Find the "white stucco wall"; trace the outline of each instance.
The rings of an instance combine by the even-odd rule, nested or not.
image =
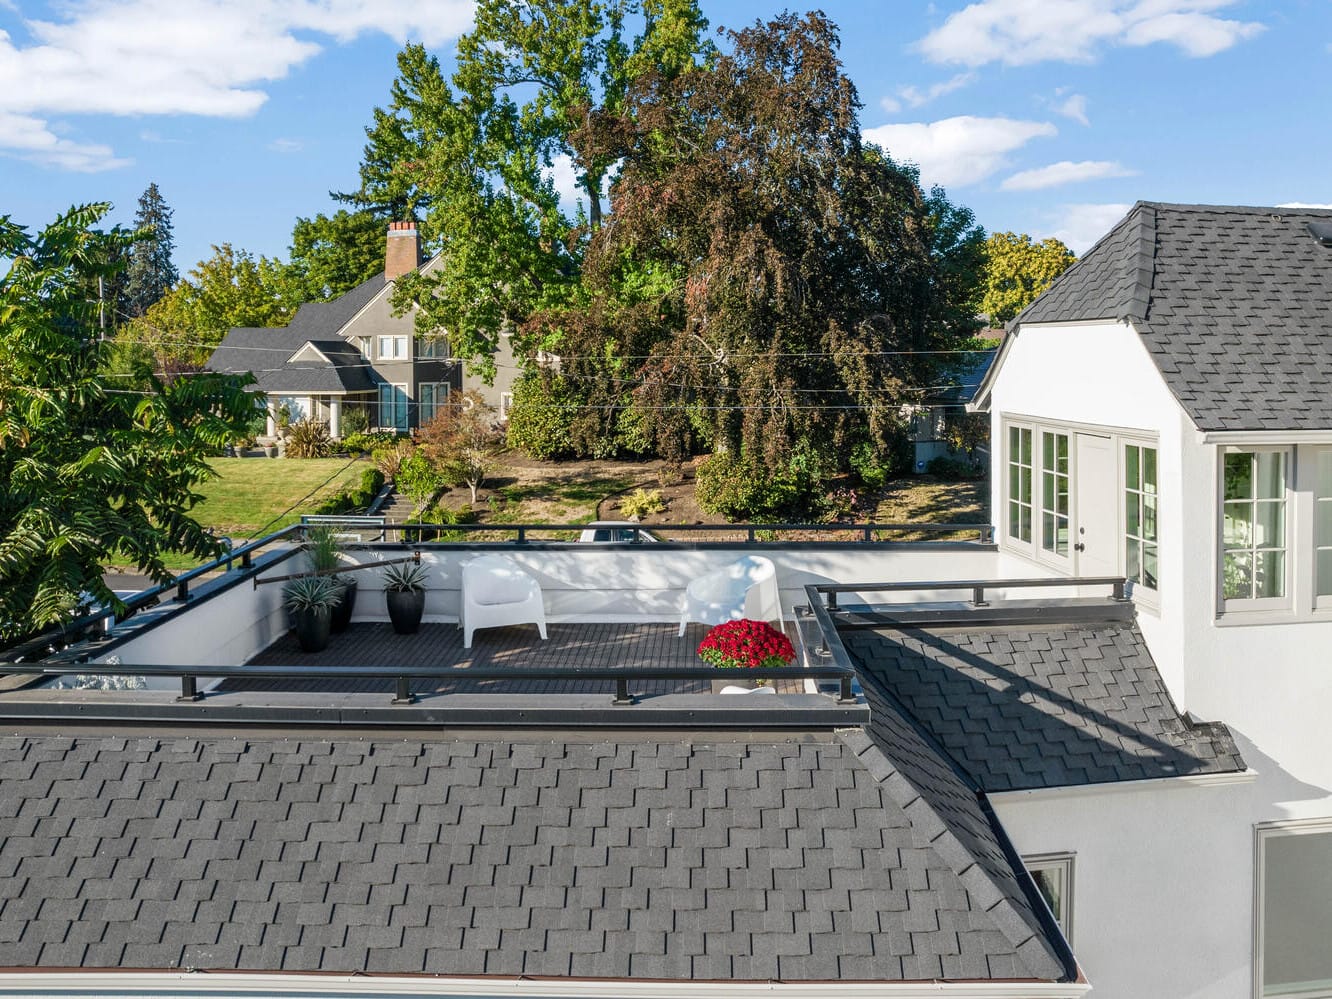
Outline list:
[[[993,467],[991,476],[992,512],[1001,550],[1020,563],[1035,564],[1006,540],[1007,522],[1004,465],[1008,446],[1001,434],[1004,417],[1027,418],[1071,427],[1102,428],[1157,436],[1161,525],[1159,557],[1161,589],[1154,599],[1140,600],[1140,623],[1174,698],[1184,704],[1187,694],[1183,644],[1184,595],[1195,569],[1187,564],[1183,532],[1171,528],[1185,512],[1184,439],[1193,430],[1135,331],[1127,324],[1117,322],[1023,327],[1013,334],[990,396]],[[1076,489],[1072,522],[1077,523]]]
[[[1255,783],[1203,786],[1172,779],[1061,791],[1013,792],[990,796],[995,810],[1019,853],[1024,854],[1074,853],[1072,947],[1097,999],[1252,999],[1253,855],[1252,815],[1260,808],[1261,789]]]

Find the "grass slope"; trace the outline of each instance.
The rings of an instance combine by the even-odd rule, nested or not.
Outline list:
[[[371,466],[365,461],[348,462],[346,458],[298,460],[294,459],[218,458],[210,462],[219,477],[202,484],[198,489],[205,499],[192,509],[191,516],[203,525],[212,527],[217,534],[238,538],[254,537],[262,528],[266,534],[298,520],[301,513],[308,512],[320,501],[347,486],[355,486],[364,470]]]

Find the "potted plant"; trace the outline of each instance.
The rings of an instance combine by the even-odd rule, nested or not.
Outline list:
[[[425,566],[403,562],[387,566],[384,571],[384,586],[388,612],[395,632],[401,634],[413,634],[418,630],[424,610],[426,584],[429,577],[429,570]]]
[[[787,636],[766,622],[748,619],[741,619],[722,623],[711,628],[696,650],[700,659],[715,668],[742,669],[772,668],[790,664],[795,658],[795,651]],[[714,692],[720,692],[722,687],[730,685],[763,686],[767,679],[752,680],[745,678],[739,685],[723,680],[713,681]]]
[[[340,555],[343,549],[332,527],[321,526],[308,529],[306,533],[305,548],[313,571],[317,573],[331,573],[341,566]],[[339,589],[339,599],[333,610],[331,629],[333,633],[345,632],[350,625],[358,588],[356,579],[349,575],[334,575],[323,577],[332,580]]]
[[[288,582],[284,588],[284,606],[291,612],[298,643],[303,651],[316,653],[329,645],[332,609],[340,597],[340,587],[328,576],[305,576]]]

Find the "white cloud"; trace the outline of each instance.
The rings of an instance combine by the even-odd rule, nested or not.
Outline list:
[[[881,108],[888,113],[895,113],[901,110],[902,106],[901,102],[897,99],[889,96],[881,97],[879,104]]]
[[[1012,66],[1048,61],[1091,62],[1104,47],[1116,45],[1141,46],[1160,42],[1174,45],[1190,57],[1211,56],[1263,31],[1263,24],[1221,18],[1212,13],[1232,5],[1236,0],[1058,0],[979,0],[950,15],[943,24],[917,43],[918,50],[930,61],[976,66],[998,61]]]
[[[271,151],[283,154],[290,154],[302,151],[305,147],[304,142],[298,139],[284,138],[277,138],[270,142],[267,148]]]
[[[913,162],[920,166],[923,182],[928,185],[963,186],[981,181],[1007,165],[1006,155],[1036,138],[1056,135],[1058,129],[1051,123],[1008,119],[958,116],[927,123],[889,124],[865,130],[863,134],[866,139],[881,146],[895,159]]]
[[[1275,207],[1283,208],[1302,209],[1319,209],[1332,210],[1332,204],[1324,203],[1287,202],[1279,204]]]
[[[1049,234],[1061,240],[1080,256],[1105,235],[1125,216],[1132,206],[1120,203],[1090,204],[1064,204],[1062,214],[1054,229]]]
[[[0,112],[34,118],[73,114],[131,115],[190,114],[217,117],[242,117],[255,113],[268,98],[262,84],[280,79],[321,51],[320,37],[342,44],[369,32],[385,34],[400,43],[411,37],[430,45],[455,37],[471,23],[472,5],[468,0],[249,0],[78,0],[60,7],[60,20],[25,20],[31,44],[21,44],[0,30]]]
[[[551,167],[542,169],[543,176],[551,181],[562,207],[569,212],[580,199],[586,201],[586,192],[578,185],[577,174],[571,156],[560,154],[553,157]]]
[[[1051,105],[1051,109],[1056,113],[1075,121],[1085,126],[1089,126],[1090,122],[1087,113],[1087,98],[1079,94],[1072,94]]]
[[[1126,168],[1117,162],[1107,161],[1062,161],[1043,167],[1019,172],[1005,179],[1000,186],[1002,190],[1021,191],[1038,190],[1067,184],[1099,179],[1133,176],[1138,172]]]
[[[973,72],[966,72],[956,75],[949,79],[935,84],[923,89],[913,86],[906,86],[898,89],[898,94],[905,103],[912,107],[919,107],[940,97],[955,91],[975,81],[977,74]]]
[[[92,173],[129,165],[130,160],[117,158],[110,146],[92,143],[81,143],[56,135],[44,121],[31,116],[12,114],[0,110],[0,153],[20,157],[35,163],[73,172]]]

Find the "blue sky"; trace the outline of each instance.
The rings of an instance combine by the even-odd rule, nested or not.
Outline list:
[[[1058,236],[1082,252],[1137,199],[1234,204],[1332,204],[1332,132],[1325,123],[1332,96],[1332,0],[987,0],[917,4],[908,0],[824,0],[819,6],[841,26],[845,67],[860,91],[864,132],[899,158],[920,163],[925,184],[939,182],[987,228]],[[130,222],[141,190],[154,180],[175,212],[177,264],[184,272],[217,242],[285,258],[294,218],[334,209],[327,191],[353,188],[370,110],[387,102],[396,53],[406,39],[423,41],[449,65],[453,38],[469,24],[471,5],[459,0],[0,0],[0,212],[34,229],[73,203],[111,200],[114,221]],[[703,0],[712,26],[745,24],[781,8],[749,0]]]

